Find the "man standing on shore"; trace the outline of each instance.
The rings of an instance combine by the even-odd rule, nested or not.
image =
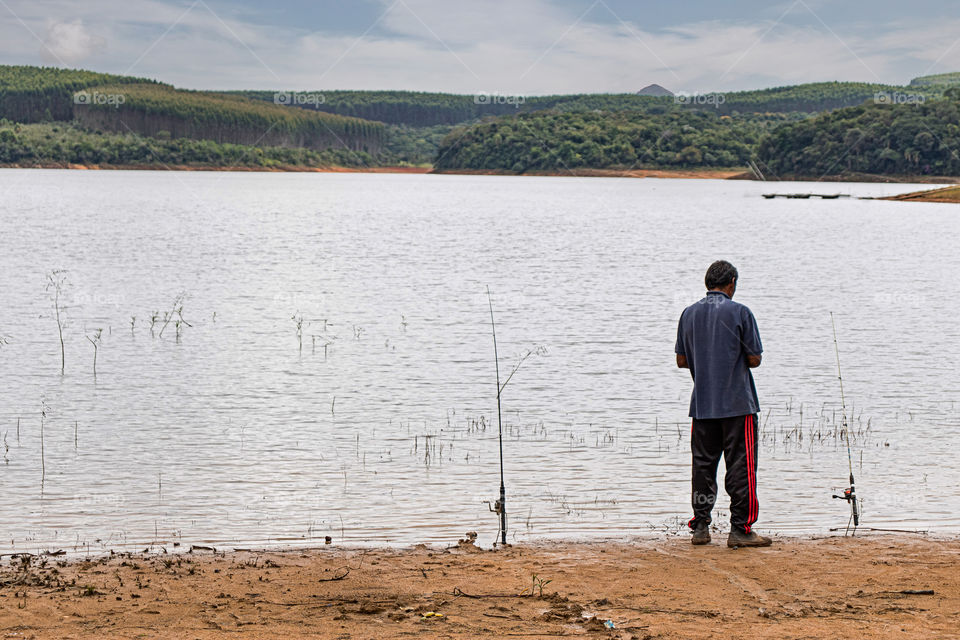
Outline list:
[[[711,513],[717,497],[716,473],[721,456],[725,458],[726,472],[725,487],[731,501],[731,530],[727,542],[728,547],[768,547],[772,541],[751,530],[758,516],[758,504],[756,492],[757,426],[756,421],[759,404],[751,369],[760,366],[762,347],[755,318],[746,306],[732,301],[739,273],[731,263],[721,260],[710,265],[705,276],[707,296],[686,308],[680,318],[675,350],[677,367],[689,369],[694,382],[690,406],[692,462],[692,503],[694,516],[687,525],[693,530],[692,543],[698,545],[710,543]]]

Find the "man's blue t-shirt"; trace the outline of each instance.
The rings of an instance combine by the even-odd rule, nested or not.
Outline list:
[[[762,346],[755,319],[749,308],[731,300],[724,292],[708,291],[706,297],[686,308],[680,318],[675,352],[686,357],[694,383],[689,416],[696,419],[713,419],[759,413],[759,403],[753,377],[747,362],[747,355],[762,355]]]

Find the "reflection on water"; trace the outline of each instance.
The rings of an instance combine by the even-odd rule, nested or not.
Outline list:
[[[688,517],[688,374],[673,367],[675,324],[683,307],[702,295],[702,272],[717,257],[732,260],[743,274],[737,296],[756,313],[767,353],[756,374],[761,402],[760,526],[770,531],[821,531],[846,524],[846,505],[829,497],[846,482],[847,454],[838,437],[839,401],[829,311],[836,313],[854,441],[854,459],[866,526],[960,530],[960,468],[952,451],[959,423],[956,370],[960,333],[951,315],[956,289],[958,219],[952,206],[866,201],[763,200],[764,185],[746,182],[329,174],[307,175],[7,170],[0,172],[2,251],[0,430],[5,507],[0,515],[0,550],[99,549],[178,541],[227,545],[316,544],[327,535],[358,545],[449,541],[472,529],[488,545],[498,526],[486,503],[498,493],[495,385],[485,285],[492,289],[504,371],[527,349],[540,345],[547,351],[526,361],[503,394],[510,539],[636,535],[674,529]],[[60,348],[47,272],[64,268],[65,376],[60,376]],[[809,188],[863,196],[912,191],[915,185],[813,185]],[[95,378],[90,340],[102,328]]]

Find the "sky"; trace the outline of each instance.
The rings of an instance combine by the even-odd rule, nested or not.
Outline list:
[[[155,78],[185,88],[302,90],[379,89],[532,95],[565,93],[634,92],[654,82],[675,92],[707,93],[836,80],[903,84],[920,75],[960,70],[960,3],[928,0],[775,0],[764,2],[747,0],[343,0],[0,0],[0,63],[59,66]]]

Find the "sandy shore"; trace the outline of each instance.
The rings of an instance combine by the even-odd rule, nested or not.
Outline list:
[[[951,176],[912,175],[872,174],[851,172],[842,174],[826,175],[815,175],[805,176],[787,175],[774,178],[768,176],[768,180],[772,182],[832,182],[843,183],[847,182],[860,183],[914,184],[960,184],[960,177]]]
[[[755,180],[755,176],[744,169],[596,169],[583,168],[555,171],[528,171],[521,174],[505,170],[438,170],[423,166],[341,167],[308,167],[292,165],[280,165],[272,167],[234,166],[165,165],[109,165],[40,162],[36,163],[0,163],[0,168],[23,168],[90,170],[154,170],[226,172],[369,173],[518,176],[561,177],[605,177],[739,180]],[[942,184],[960,184],[960,177],[932,176],[900,176],[851,173],[831,176],[792,176],[779,181],[885,183]]]
[[[687,170],[649,169],[600,169],[576,168],[568,170],[548,171],[527,171],[520,174],[511,171],[501,170],[472,170],[466,169],[444,170],[435,170],[431,173],[460,175],[535,176],[560,177],[612,177],[645,178],[702,179],[753,179],[751,174],[745,173],[745,169],[691,169]]]
[[[427,638],[546,638],[586,636],[626,639],[677,638],[889,638],[908,639],[956,637],[960,606],[960,540],[937,541],[917,536],[875,536],[810,540],[778,539],[770,549],[727,549],[722,543],[692,548],[685,536],[652,541],[526,545],[486,552],[464,542],[446,549],[340,550],[333,546],[315,550],[223,553],[206,550],[167,555],[120,554],[88,560],[66,560],[60,557],[7,557],[0,572],[0,626],[5,638],[309,638],[350,639],[416,637]]]
[[[160,170],[193,171],[258,172],[348,173],[376,173],[478,175],[493,175],[514,176],[519,174],[507,171],[469,170],[458,170],[438,171],[428,167],[393,166],[373,167],[307,167],[291,165],[283,165],[272,167],[174,165],[129,165],[54,163],[43,162],[39,163],[0,164],[0,168],[27,168],[89,170]],[[624,177],[645,178],[729,179],[734,178],[752,179],[751,175],[740,170],[716,170],[712,169],[692,170],[665,170],[643,169],[622,170],[606,169],[576,169],[569,171],[534,171],[521,174],[528,176]]]
[[[886,200],[899,201],[935,202],[946,203],[960,203],[960,187],[955,186],[940,189],[928,190],[882,198]]]

